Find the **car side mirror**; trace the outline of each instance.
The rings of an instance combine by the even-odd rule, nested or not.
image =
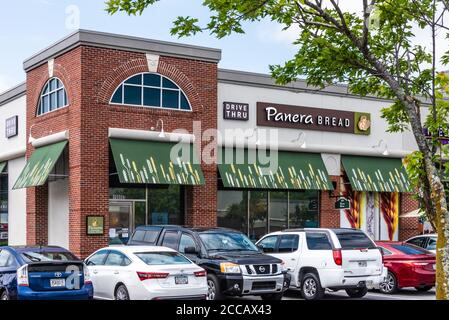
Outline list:
[[[198,255],[198,251],[197,250],[195,247],[191,246],[192,247],[187,247],[184,249],[184,253],[187,254]]]

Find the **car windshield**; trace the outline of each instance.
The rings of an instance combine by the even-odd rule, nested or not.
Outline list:
[[[250,239],[243,234],[234,232],[228,233],[203,233],[199,235],[201,239],[205,245],[208,251],[258,251],[257,247],[252,243]]]
[[[142,252],[140,253],[136,253],[134,254],[142,260],[142,261],[148,265],[165,265],[188,264],[192,264],[187,258],[176,252]]]
[[[363,233],[361,232],[345,232],[341,233],[336,233],[338,239],[339,239],[342,249],[345,249],[350,250],[364,248],[368,249],[372,249],[376,248],[376,245],[372,242],[370,238]]]
[[[428,251],[413,245],[405,244],[398,245],[400,244],[395,244],[390,246],[404,254],[409,255],[418,255],[429,254],[429,252]]]
[[[74,255],[69,252],[41,252],[25,251],[21,253],[22,258],[27,262],[42,262],[63,261],[74,261],[78,260]]]

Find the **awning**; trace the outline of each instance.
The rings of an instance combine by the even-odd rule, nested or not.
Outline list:
[[[1,174],[6,166],[6,162],[0,162],[0,172]]]
[[[178,144],[169,142],[117,139],[110,138],[110,143],[120,182],[125,183],[150,184],[169,184],[192,185],[199,185],[204,184],[204,177],[192,144]]]
[[[224,187],[231,188],[290,189],[329,190],[333,189],[332,185],[320,154],[308,153],[300,153],[281,151],[271,151],[268,155],[262,150],[262,154],[256,150],[240,149],[220,149],[218,156],[219,162],[218,166]]]
[[[412,192],[411,185],[401,159],[385,158],[374,157],[352,156],[342,155],[342,161],[343,165],[350,182],[353,190],[359,191],[380,192]]]
[[[13,189],[18,189],[37,186],[44,185],[49,175],[64,149],[68,142],[69,141],[62,141],[52,144],[34,149],[35,150],[28,160],[26,165],[16,182]]]

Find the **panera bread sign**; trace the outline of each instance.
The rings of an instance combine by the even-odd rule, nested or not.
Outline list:
[[[369,113],[365,113],[337,110],[297,106],[269,103],[261,102],[257,102],[257,125],[262,126],[325,131],[356,134],[369,135],[371,127],[371,117]]]

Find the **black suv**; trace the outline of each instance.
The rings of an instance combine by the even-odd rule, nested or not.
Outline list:
[[[154,245],[163,246],[178,250],[207,271],[208,291],[208,300],[218,300],[228,296],[256,295],[268,300],[280,300],[290,284],[290,276],[282,269],[282,260],[263,254],[244,234],[231,229],[219,228],[192,228],[177,226],[141,226],[136,228],[127,245]]]

